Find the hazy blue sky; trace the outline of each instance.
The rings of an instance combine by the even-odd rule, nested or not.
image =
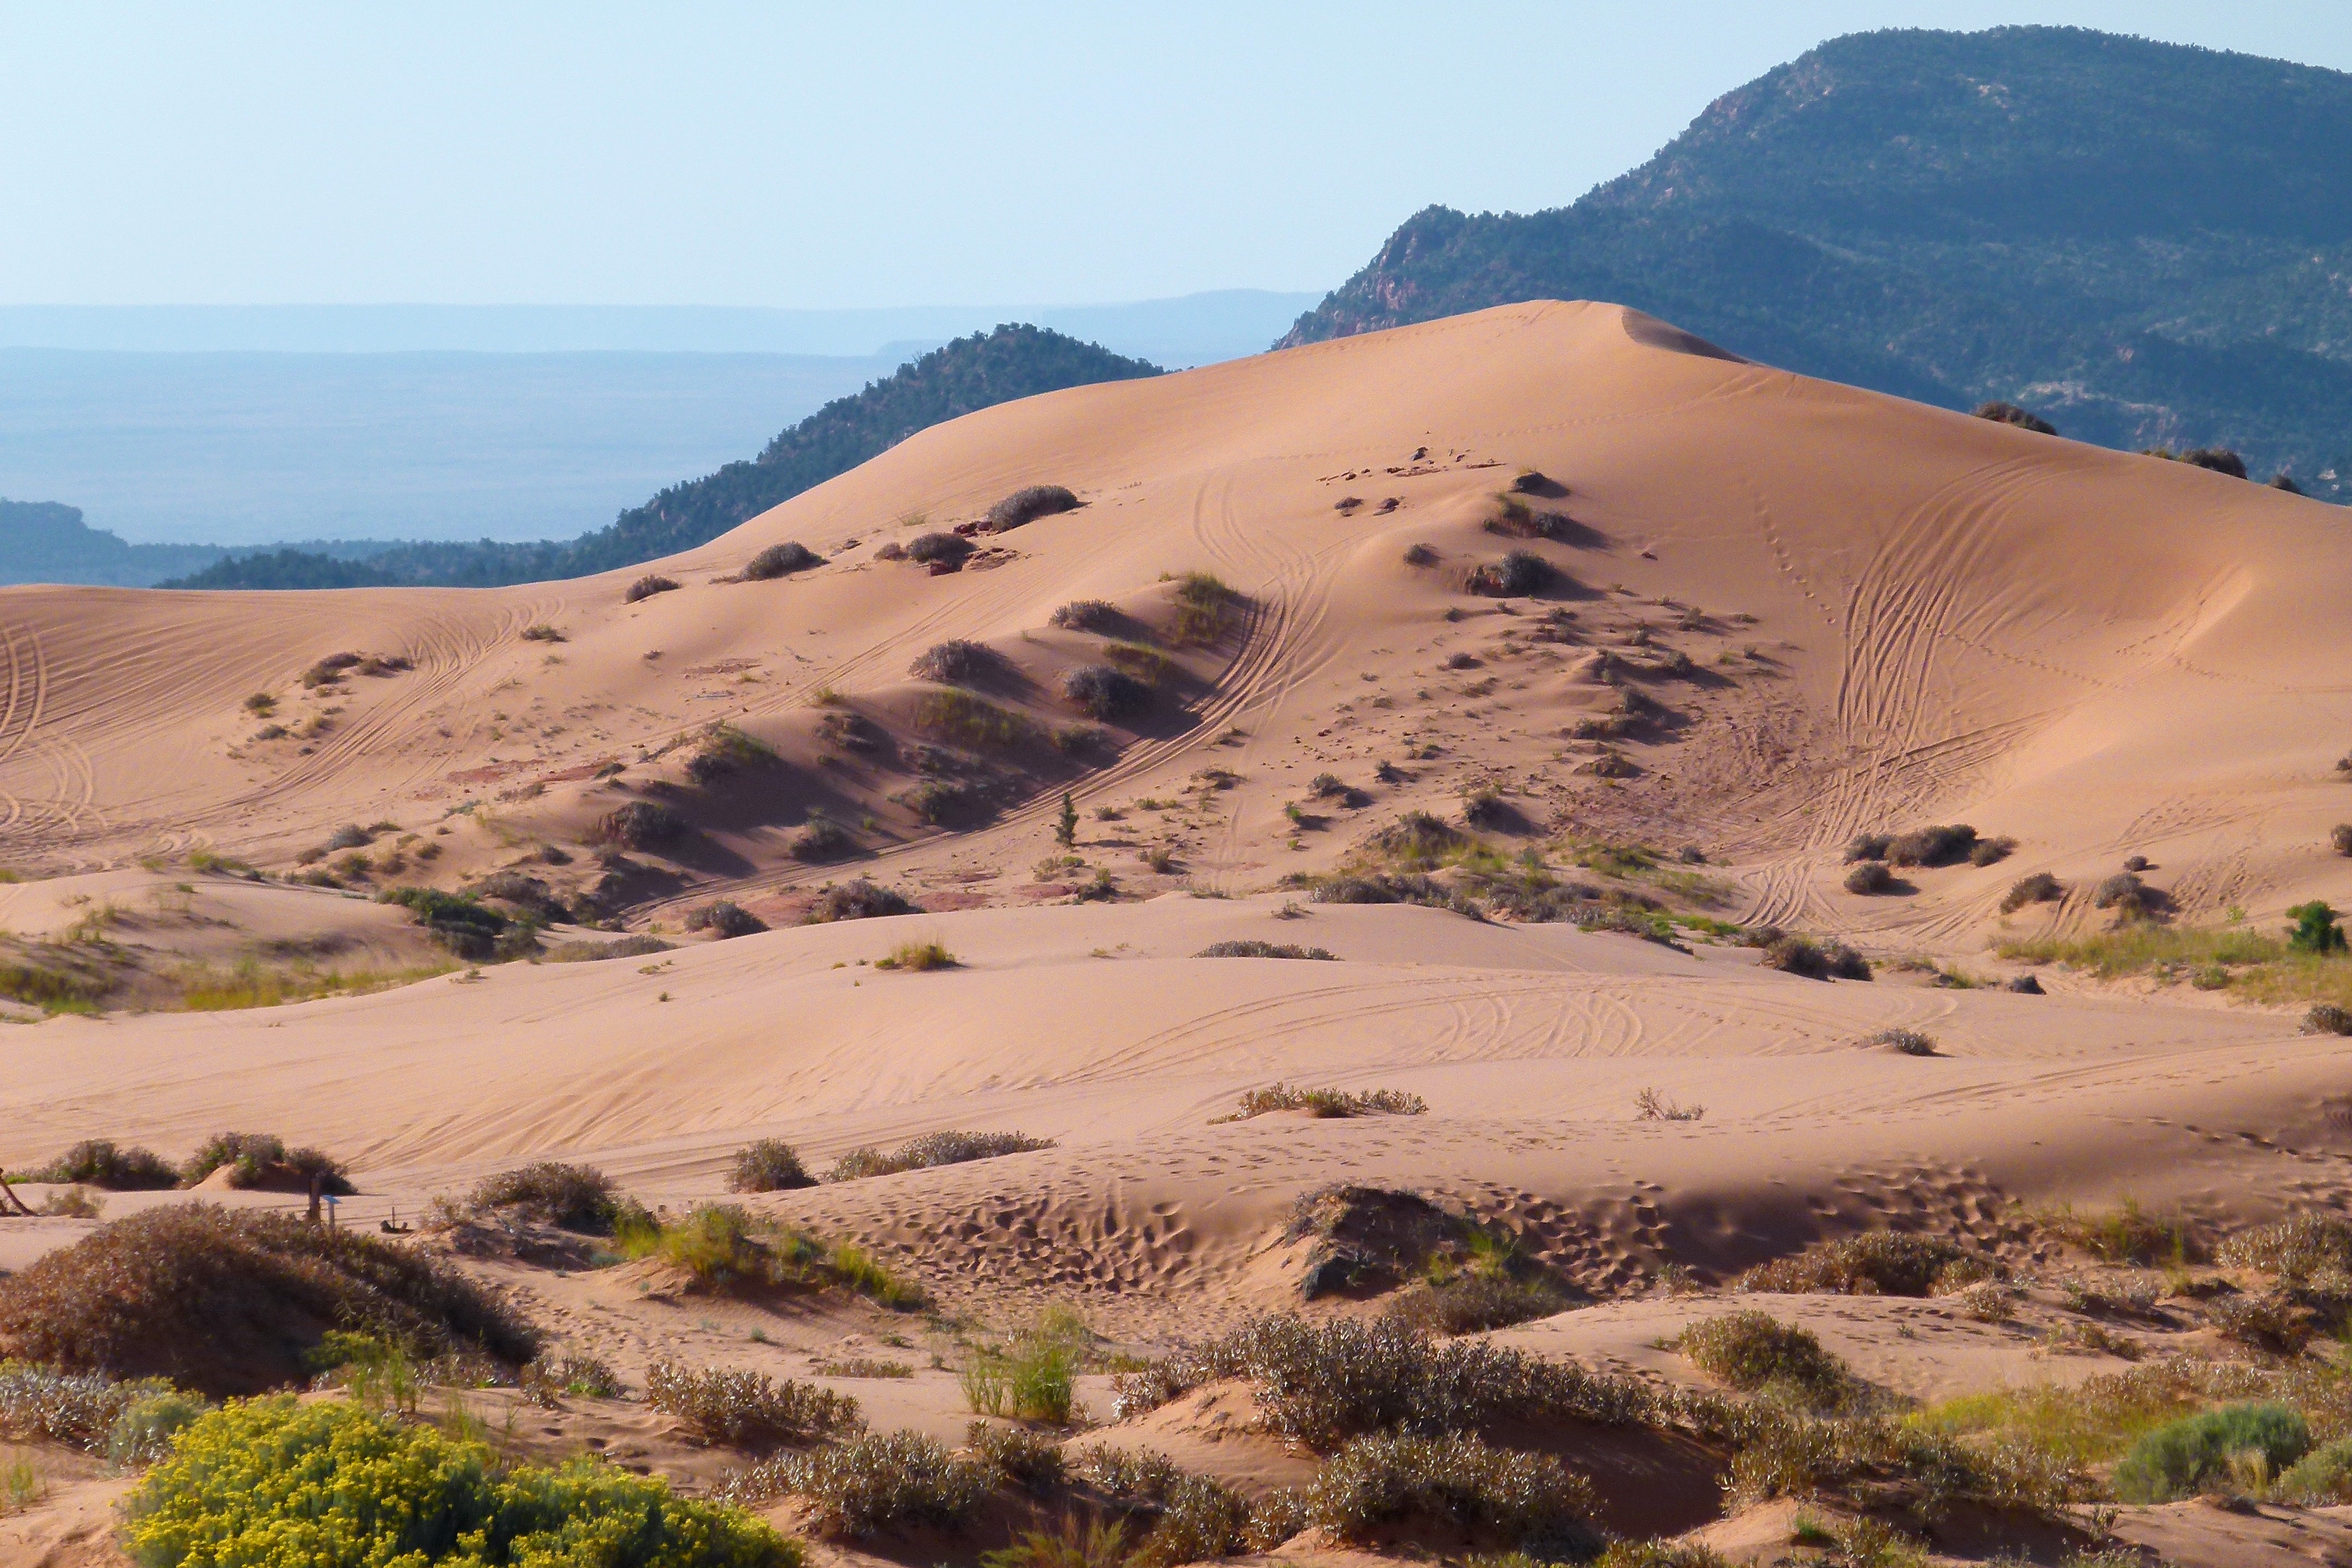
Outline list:
[[[2352,69],[2352,4],[2345,0],[1847,0],[1557,4],[851,5],[601,4],[109,4],[104,0],[0,1],[0,303],[598,302],[839,307],[1001,300],[1113,300],[1228,287],[1326,289],[1349,274],[1399,220],[1426,203],[1522,210],[1561,204],[1645,157],[1720,93],[1832,35],[1875,26],[2074,23]]]

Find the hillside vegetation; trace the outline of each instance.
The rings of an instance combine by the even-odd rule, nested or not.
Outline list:
[[[731,463],[708,476],[672,486],[605,527],[572,540],[529,542],[412,543],[353,563],[296,550],[221,562],[173,585],[208,588],[273,588],[423,584],[491,586],[575,577],[625,567],[691,549],[815,485],[854,468],[924,428],[993,405],[1065,388],[1160,374],[1160,368],[1034,325],[1003,325],[988,333],[955,340],[781,432],[755,459]]]
[[[1631,304],[1771,364],[1954,407],[2012,399],[2050,418],[2068,436],[2121,447],[2223,446],[2243,451],[2258,478],[2283,469],[2311,493],[2352,500],[2352,75],[2072,28],[2011,27],[1973,34],[1891,30],[1838,38],[1725,96],[1648,163],[1558,210],[1472,216],[1434,205],[1408,219],[1367,267],[1297,322],[1284,347],[1529,300],[1591,298]]]

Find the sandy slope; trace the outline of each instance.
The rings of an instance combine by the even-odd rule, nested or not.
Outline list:
[[[1205,765],[1241,775],[1207,810],[1121,831],[1176,842],[1192,873],[1241,888],[1337,853],[1350,818],[1288,850],[1281,809],[1326,767],[1360,787],[1410,739],[1445,749],[1373,793],[1371,811],[1451,803],[1466,780],[1492,777],[1522,793],[1530,817],[1689,837],[1734,860],[1749,914],[1932,942],[1978,929],[2017,869],[2095,876],[2136,850],[2192,912],[2239,903],[2260,914],[2352,879],[2323,840],[2345,803],[2331,765],[2352,730],[2340,603],[2352,565],[2330,510],[2185,467],[2086,447],[1727,359],[1614,306],[1525,305],[1139,383],[1072,390],[941,426],[666,567],[684,589],[624,606],[625,574],[511,590],[224,595],[20,588],[0,595],[0,857],[56,869],[200,843],[278,863],[341,822],[388,818],[417,830],[466,802],[445,870],[477,869],[540,839],[572,839],[625,794],[583,776],[605,760],[630,762],[719,717],[778,743],[788,768],[684,802],[709,830],[655,893],[809,878],[782,850],[810,805],[875,818],[884,872],[927,881],[1021,866],[1045,846],[1045,798],[944,843],[887,799],[908,778],[856,757],[821,766],[811,694],[828,686],[888,723],[903,716],[911,657],[950,635],[991,640],[1019,667],[1008,700],[1063,722],[1056,677],[1101,640],[1045,626],[1056,604],[1097,595],[1159,617],[1163,572],[1213,569],[1253,599],[1244,635],[1186,662],[1212,689],[1089,769],[1022,770],[1012,784],[1049,796],[1066,781],[1087,806],[1168,795]],[[1518,466],[1560,479],[1586,542],[1535,545],[1575,577],[1576,642],[1498,645],[1531,622],[1458,592],[1463,569],[1511,543],[1478,528]],[[1628,750],[1646,775],[1618,784],[1573,772],[1591,752],[1557,731],[1604,696],[1591,650],[1621,648],[1637,624],[1696,658],[1694,679],[1633,674],[1680,720]],[[1958,818],[2021,842],[2009,866],[1927,875],[1916,897],[1863,900],[1836,889],[1834,849],[1855,829]],[[1071,484],[1091,504],[1003,537],[1001,563],[941,577],[870,558],[916,512],[941,524],[1040,479]],[[416,668],[310,699],[291,677],[332,650],[404,654]],[[801,539],[834,563],[780,583],[718,584],[761,545]],[[277,691],[284,720],[339,707],[322,735],[258,742],[243,696]],[[518,640],[541,621],[567,632],[563,646]],[[1416,541],[1441,552],[1435,568],[1402,563]]]
[[[2032,1206],[2135,1197],[2223,1221],[2352,1197],[2343,1042],[2191,993],[2111,994],[2053,975],[2050,996],[1795,979],[1726,945],[1692,950],[1402,906],[1285,908],[1284,872],[1324,868],[1409,806],[1458,815],[1466,785],[1497,784],[1526,830],[1702,847],[1726,915],[1846,933],[1885,950],[1979,953],[2011,879],[2044,868],[2078,885],[2141,853],[2191,920],[2352,892],[2352,863],[2327,851],[2352,705],[2345,681],[2352,546],[2319,505],[2200,471],[2074,445],[1743,363],[1613,306],[1529,305],[992,410],[933,430],[662,569],[683,586],[626,605],[628,574],[511,590],[240,595],[0,590],[0,864],[72,876],[0,888],[0,928],[55,938],[111,904],[113,941],[217,961],[314,941],[382,966],[413,961],[417,933],[389,908],[175,865],[200,846],[282,870],[342,824],[381,824],[409,879],[454,886],[498,867],[606,898],[641,926],[725,891],[781,929],[638,960],[484,968],[375,994],[237,1013],[63,1017],[4,1031],[0,1169],[101,1135],[180,1154],[227,1126],[326,1146],[356,1169],[358,1225],[534,1156],[592,1160],[651,1203],[708,1201],[749,1139],[786,1137],[820,1170],[845,1150],[953,1127],[1052,1137],[1047,1151],[749,1200],[821,1234],[874,1244],[950,1312],[999,1327],[1061,1300],[1129,1344],[1163,1342],[1300,1299],[1290,1205],[1334,1182],[1415,1190],[1513,1228],[1526,1251],[1608,1305],[1509,1331],[1541,1352],[1686,1377],[1653,1342],[1710,1305],[1666,1293],[1860,1226],[1923,1226],[2025,1258]],[[902,799],[923,774],[916,655],[949,637],[983,639],[1006,658],[987,694],[1042,727],[1071,724],[1061,674],[1103,657],[1103,637],[1050,626],[1067,600],[1112,600],[1139,639],[1171,640],[1171,573],[1212,570],[1247,597],[1225,636],[1176,647],[1160,706],[1075,752],[1031,742],[963,761],[999,789],[996,814],[959,833],[927,826]],[[870,1311],[802,1316],[665,1299],[615,1272],[511,1278],[561,1337],[633,1369],[663,1353],[802,1374],[812,1355],[896,1343]],[[2096,1367],[2033,1363],[2027,1342],[1921,1306],[1788,1303],[1875,1383],[1922,1397]],[[1899,898],[1845,894],[1838,849],[1853,832],[1956,819],[2019,841],[2006,863],[1919,872]],[[1503,604],[1463,592],[1465,571],[1517,545],[1482,527],[1522,467],[1563,482],[1570,538],[1535,544],[1570,585]],[[965,571],[938,576],[875,553],[1034,481],[1070,484],[1088,504],[1002,537]],[[1426,1116],[1219,1121],[1241,1090],[1279,1080],[1417,1092]],[[793,927],[812,887],[854,869],[907,889],[929,914]],[[605,812],[644,799],[671,805],[694,831],[605,875],[587,839]],[[1601,779],[1568,728],[1632,689],[1664,715],[1619,744],[1634,774]],[[1064,787],[1086,812],[1077,847],[1131,901],[1072,904],[1073,868],[1038,867]],[[892,1422],[954,1433],[953,1376],[932,1367],[872,1396]],[[697,781],[682,763],[721,718],[773,747],[778,760]],[[2136,1516],[2147,1539],[2225,1557],[2249,1540],[2192,1512]],[[1269,1459],[1202,1419],[1147,1436],[1239,1473]],[[853,827],[865,858],[811,867],[791,847],[813,809]],[[0,1267],[17,1268],[90,1222],[0,1220]],[[781,582],[727,582],[759,548],[789,538],[830,562]],[[335,650],[399,657],[410,667],[304,689],[299,673]],[[1326,946],[1338,963],[1192,957],[1234,937]],[[870,962],[909,937],[945,942],[959,968],[886,974]],[[1917,1059],[1860,1043],[1890,1024],[1932,1033],[1942,1054]],[[1706,1110],[1696,1121],[1639,1121],[1642,1089]],[[2095,922],[2082,892],[2011,924]],[[1365,794],[1360,806],[1310,796],[1322,772]],[[114,1215],[176,1195],[115,1194]]]

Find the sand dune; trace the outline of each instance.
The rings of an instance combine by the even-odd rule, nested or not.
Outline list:
[[[1727,939],[1669,945],[1424,907],[1298,902],[1285,876],[1328,871],[1408,810],[1458,819],[1481,787],[1499,849],[1635,842],[1696,852],[1649,869],[1720,920],[1840,933],[1883,955],[1926,952],[2000,979],[1986,936],[2105,925],[2088,887],[2137,854],[2183,921],[2274,921],[2291,902],[2352,892],[2327,829],[2347,810],[2352,546],[2321,505],[2180,465],[2099,450],[1747,363],[1616,306],[1533,304],[995,408],[933,429],[656,571],[678,585],[627,603],[632,574],[513,589],[254,595],[0,589],[0,865],[46,878],[0,888],[0,927],[163,968],[301,950],[389,971],[437,957],[377,889],[512,873],[551,910],[677,938],[684,913],[725,895],[778,929],[614,961],[470,967],[374,994],[236,1011],[114,1011],[5,1030],[0,1168],[24,1169],[89,1136],[184,1153],[229,1126],[330,1148],[354,1168],[360,1225],[535,1157],[591,1161],[650,1204],[709,1202],[748,1141],[782,1136],[812,1163],[945,1129],[1029,1133],[1048,1149],[745,1199],[759,1213],[877,1249],[950,1313],[1000,1325],[1066,1302],[1122,1343],[1160,1345],[1302,1300],[1293,1205],[1334,1183],[1409,1192],[1507,1228],[1587,1309],[1505,1332],[1540,1352],[1690,1381],[1655,1340],[1722,1303],[1676,1293],[1857,1228],[1924,1229],[2033,1263],[2047,1205],[2137,1200],[2218,1226],[2346,1202],[2352,1137],[2338,1037],[2301,1036],[2288,1013],[2046,973],[2047,995],[1936,986],[1932,970],[1831,983],[1775,972]],[[514,1268],[500,1277],[576,1342],[633,1368],[668,1352],[780,1369],[885,1331],[866,1317],[681,1306],[615,1276]],[[2099,1369],[2094,1358],[2051,1372],[2023,1329],[1811,1298],[1786,1304],[1883,1390],[1919,1398]],[[1999,863],[1913,870],[1889,897],[1843,889],[1850,837],[1961,820],[2015,844]],[[1084,505],[993,536],[957,572],[887,557],[1035,483],[1069,485]],[[1225,1119],[1242,1092],[1277,1082],[1417,1094],[1425,1115]],[[1113,658],[1157,680],[1152,703],[1086,730],[1063,678]],[[906,892],[927,913],[801,926],[814,892],[857,874]],[[952,1436],[960,1396],[943,1362],[881,1397],[892,1422]],[[1199,1415],[1128,1431],[1241,1474],[1259,1463]],[[1556,580],[1504,600],[1465,592],[1468,574],[1517,548],[1543,558]],[[961,702],[909,667],[950,638],[992,649]],[[92,1221],[0,1221],[0,1267],[19,1267]],[[632,805],[684,824],[616,856],[599,827]],[[825,563],[772,581],[740,580],[758,551],[792,541]],[[1233,939],[1315,945],[1335,961],[1194,956]],[[954,968],[884,973],[873,962],[908,940],[943,943]],[[2074,890],[2004,916],[2002,892],[2042,869]],[[1511,521],[1501,496],[1523,475],[1549,525]],[[2150,1541],[2202,1540],[2207,1521],[2147,1515]],[[1928,1058],[1866,1043],[1891,1026],[1933,1036]],[[1206,572],[1238,595],[1186,604],[1183,574]],[[358,898],[253,876],[326,870]],[[1070,855],[1052,837],[1066,789],[1081,816]],[[1108,603],[1093,630],[1054,623],[1076,600]],[[1643,1119],[1644,1090],[1703,1117]],[[116,1194],[110,1215],[183,1195]]]

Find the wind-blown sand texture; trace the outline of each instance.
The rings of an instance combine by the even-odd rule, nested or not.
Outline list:
[[[344,823],[436,857],[369,886],[519,869],[646,927],[726,895],[779,929],[650,957],[456,973],[372,994],[237,1012],[65,1017],[5,1032],[0,1166],[21,1169],[90,1135],[184,1152],[225,1125],[267,1128],[352,1164],[359,1224],[534,1157],[583,1160],[673,1208],[719,1195],[737,1148],[783,1136],[812,1163],[948,1127],[1051,1137],[1045,1151],[747,1199],[754,1209],[876,1248],[950,1310],[997,1323],[1063,1301],[1124,1342],[1164,1345],[1299,1300],[1290,1206],[1333,1182],[1415,1191],[1496,1222],[1595,1307],[1506,1332],[1541,1351],[1687,1378],[1686,1363],[1642,1348],[1691,1316],[1671,1293],[1856,1228],[1931,1229],[2029,1259],[2033,1207],[2135,1197],[2219,1224],[2345,1202],[2352,1134],[2340,1039],[2297,1035],[2292,1016],[2046,976],[2053,995],[1809,980],[1757,967],[1753,950],[1468,919],[1438,908],[1295,904],[1280,878],[1326,869],[1407,809],[1459,818],[1465,788],[1496,786],[1505,849],[1561,833],[1698,847],[1721,918],[1842,934],[1874,951],[1979,957],[1987,932],[2102,925],[2086,888],[2135,852],[2192,922],[2348,891],[2326,830],[2345,810],[2352,552],[2333,510],[2196,468],[2092,448],[1747,363],[1617,306],[1531,304],[995,408],[930,430],[698,551],[635,573],[507,590],[234,595],[0,590],[0,863],[62,879],[0,889],[0,923],[25,936],[64,930],[89,894],[143,920],[159,952],[218,956],[330,928],[386,965],[425,957],[401,910],[176,867],[194,849],[283,870]],[[875,1328],[855,1313],[747,1342],[737,1308],[677,1308],[603,1276],[509,1272],[568,1337],[631,1368],[678,1349],[766,1367]],[[1821,1332],[1870,1380],[1918,1398],[2062,1374],[2014,1324],[1910,1336],[1920,1304],[1820,1299]],[[1098,598],[1169,662],[1156,705],[1084,740],[1061,677],[1104,657],[1105,635],[1052,625],[1057,605]],[[917,655],[956,637],[1002,656],[975,689],[1033,729],[953,763],[928,753]],[[1909,872],[1902,897],[1843,891],[1850,837],[1954,820],[2017,840],[2004,861]],[[1034,482],[1069,485],[1086,504],[995,537],[959,573],[875,557]],[[1277,1080],[1420,1094],[1426,1115],[1218,1121],[1240,1093]],[[902,889],[928,913],[794,928],[816,889],[857,874]],[[676,810],[688,831],[600,865],[593,826],[633,800]],[[1525,502],[1573,518],[1559,539],[1517,540],[1485,527],[1523,468],[1559,483]],[[1242,595],[1223,629],[1185,644],[1171,575],[1203,570]],[[1524,547],[1553,565],[1557,584],[1503,601],[1463,593],[1469,569]],[[967,820],[935,827],[905,803],[940,767],[993,791]],[[953,1378],[927,1369],[901,1394],[905,1422],[955,1433]],[[773,751],[699,777],[685,764],[720,720]],[[729,581],[761,548],[791,540],[827,563],[774,581]],[[1336,963],[1192,957],[1233,938],[1322,946]],[[304,692],[300,672],[343,649],[410,663]],[[793,855],[813,810],[850,830],[856,858],[813,864]],[[933,938],[960,963],[931,973],[876,971],[894,943]],[[1604,746],[1566,731],[1643,692],[1649,717]],[[2002,917],[2010,883],[2045,868],[2078,891]],[[1890,1025],[1932,1032],[1941,1054],[1915,1058],[1860,1043]],[[1076,867],[1045,864],[1064,789],[1080,812]],[[7,1240],[9,1267],[89,1225],[47,1219]],[[1706,1108],[1703,1121],[1638,1121],[1641,1090]],[[1100,866],[1131,902],[1071,902]],[[257,690],[292,733],[257,741]],[[681,586],[625,604],[645,570]],[[1309,793],[1330,772],[1361,804]]]

